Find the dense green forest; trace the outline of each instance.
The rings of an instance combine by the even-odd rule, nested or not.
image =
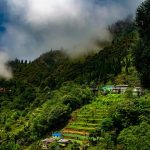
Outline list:
[[[36,150],[41,149],[41,140],[45,138],[55,131],[60,131],[66,127],[71,119],[74,112],[78,111],[78,113],[82,115],[82,109],[86,110],[86,114],[88,114],[90,108],[96,105],[97,109],[107,110],[109,112],[104,116],[98,111],[99,116],[95,119],[99,119],[102,121],[91,124],[97,126],[90,131],[88,139],[89,145],[82,149],[96,150],[107,149],[130,150],[150,150],[150,95],[149,91],[150,85],[150,0],[145,0],[137,10],[135,21],[129,17],[127,19],[121,20],[108,27],[109,32],[113,35],[112,43],[105,47],[97,53],[91,54],[73,59],[70,58],[64,50],[50,51],[42,55],[34,61],[28,61],[16,59],[9,62],[9,64],[13,71],[13,77],[11,80],[7,81],[0,79],[0,88],[6,89],[0,93],[0,150]],[[129,85],[129,88],[124,95],[117,96],[112,94],[104,95],[92,93],[91,87],[100,86],[107,84],[111,85],[124,84]],[[132,87],[140,86],[145,90],[144,95],[138,96],[134,96],[132,93]],[[79,146],[76,142],[63,149],[70,150],[79,150]],[[49,149],[61,149],[55,142]]]

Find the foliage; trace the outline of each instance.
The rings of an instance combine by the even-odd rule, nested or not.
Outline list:
[[[113,124],[112,118],[107,118],[103,119],[101,127],[104,131],[107,131],[112,130]]]
[[[20,150],[20,146],[17,144],[14,143],[16,142],[5,142],[7,143],[3,143],[0,145],[0,149],[3,150],[7,150],[5,149],[10,150]]]
[[[148,89],[150,86],[150,66],[149,62],[150,58],[150,34],[149,36],[150,30],[149,26],[150,22],[150,0],[146,0],[137,10],[136,25],[130,17],[126,19],[118,22],[109,27],[109,31],[113,34],[113,38],[112,42],[97,53],[73,60],[69,58],[67,54],[63,51],[51,51],[41,55],[39,58],[31,62],[16,59],[9,62],[15,77],[7,82],[0,78],[0,86],[6,89],[6,92],[0,94],[0,149],[12,149],[16,150],[23,149],[30,147],[30,149],[39,149],[39,140],[54,131],[59,130],[66,126],[71,130],[72,129],[79,133],[80,133],[84,130],[83,135],[77,136],[79,135],[67,134],[73,138],[79,137],[77,141],[88,139],[86,135],[90,132],[89,141],[95,148],[104,149],[135,149],[141,147],[144,149],[148,149],[150,116],[150,96],[148,91],[145,96],[138,98],[133,97],[130,89],[123,95],[108,94],[107,96],[93,94],[90,85],[104,84],[108,83],[115,84],[127,84],[133,87],[136,86],[140,86],[138,75],[140,77],[142,85]],[[78,143],[73,143],[71,147],[74,149],[79,149]],[[73,121],[68,124],[72,111],[74,115]],[[53,144],[51,149],[55,147],[57,145]]]
[[[148,92],[146,95],[136,99],[131,97],[126,97],[128,96],[124,95],[124,100],[123,100],[116,104],[111,106],[109,112],[108,117],[106,117],[102,120],[100,128],[99,128],[90,134],[90,136],[95,137],[95,139],[99,137],[99,141],[95,140],[97,142],[93,144],[99,145],[100,143],[100,148],[106,149],[112,147],[110,148],[115,147],[118,149],[149,149],[149,143],[150,137],[149,133],[150,115],[150,96]]]
[[[130,127],[123,130],[119,135],[117,141],[118,139],[118,147],[121,147],[121,149],[136,150],[138,149],[147,150],[150,148],[150,142],[149,144],[150,138],[150,125],[148,123],[144,122],[143,121],[140,125],[134,126],[130,126]]]
[[[149,41],[150,33],[150,29],[149,25],[150,21],[149,10],[150,12],[150,0],[146,0],[138,7],[137,11],[136,20],[137,26],[138,24],[140,34],[142,38],[143,39],[147,41]]]
[[[150,21],[150,0],[146,0],[146,1],[142,3],[139,7],[137,11],[136,20],[136,21],[139,31],[141,39],[141,42],[138,44],[137,48],[134,53],[135,60],[135,64],[140,74],[142,83],[144,87],[149,88],[150,88],[150,55],[150,25],[149,27]]]
[[[87,87],[82,87],[79,85],[72,82],[67,82],[69,83],[64,83],[60,89],[52,91],[49,89],[41,91],[39,88],[34,88],[24,84],[19,85],[16,89],[14,89],[10,95],[7,95],[9,99],[6,99],[4,95],[0,95],[1,100],[4,102],[8,100],[13,106],[6,103],[1,106],[0,115],[2,116],[0,119],[0,124],[1,130],[0,135],[0,139],[2,142],[0,149],[4,147],[8,147],[14,143],[14,147],[21,144],[21,147],[25,147],[37,141],[48,133],[53,131],[58,130],[65,126],[70,117],[71,112],[75,109],[79,108],[88,103],[92,100],[92,94],[91,90]],[[75,98],[75,102],[76,106],[72,105]],[[39,147],[36,144],[31,147]],[[10,97],[12,97],[12,101],[9,100]],[[67,104],[66,101],[66,96],[67,98]],[[13,141],[10,143],[8,142]],[[39,101],[39,103],[36,102]]]

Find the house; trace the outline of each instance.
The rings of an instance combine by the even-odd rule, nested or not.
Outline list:
[[[57,142],[60,143],[69,143],[70,141],[65,139],[61,139]]]
[[[100,87],[100,91],[105,92],[103,93],[111,92],[112,92],[112,91],[115,86],[113,85],[107,85]]]
[[[48,145],[56,141],[54,138],[47,138],[43,140],[42,139],[43,146],[42,144],[42,149],[48,149]]]
[[[144,94],[144,90],[140,87],[134,87],[133,92],[133,96],[140,96]]]
[[[113,93],[124,94],[129,86],[127,85],[116,85],[113,89],[112,91]]]
[[[52,133],[52,137],[56,139],[60,139],[64,136],[60,133],[59,133],[55,132],[57,133]]]
[[[121,92],[121,91],[120,87],[115,87],[112,89],[112,93],[120,94]]]
[[[0,88],[0,93],[6,93],[11,92],[11,90],[1,87]]]
[[[53,138],[47,138],[43,140],[42,141],[42,142],[48,144],[49,143],[53,143],[51,142],[57,141]]]
[[[59,145],[63,147],[65,147],[71,142],[68,140],[64,139],[60,139],[58,142]]]
[[[100,87],[100,90],[104,93],[108,93],[106,92],[111,93],[120,94],[124,94],[126,90],[128,87],[128,85],[107,85]]]
[[[7,92],[6,88],[0,88],[0,93],[6,93]]]
[[[56,142],[60,144],[62,146],[66,146],[69,142],[69,140],[67,140],[63,139],[63,135],[61,133],[57,132],[53,133],[52,132],[51,138],[47,138],[43,140],[42,141],[42,149],[49,149],[50,144]]]

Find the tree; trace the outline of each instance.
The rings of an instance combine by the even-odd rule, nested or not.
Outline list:
[[[121,148],[119,149],[134,150],[140,149],[143,150],[149,150],[150,146],[150,141],[149,143],[150,137],[150,125],[145,122],[140,123],[142,124],[136,126],[132,126],[128,128],[125,128],[120,134],[118,138],[118,143],[120,144],[117,146]]]
[[[142,85],[147,88],[150,88],[150,44],[145,42],[145,43],[141,41],[138,45],[138,46],[134,53],[135,60],[135,64],[138,71],[140,75]]]
[[[136,21],[139,31],[141,39],[140,43],[138,44],[137,48],[134,52],[135,62],[136,67],[140,74],[141,80],[142,83],[144,87],[149,88],[150,88],[150,43],[150,24],[150,0],[146,0],[146,1],[142,3],[139,7],[137,11]]]
[[[140,34],[142,39],[146,40],[146,41],[148,40],[149,42],[150,32],[150,25],[149,27],[150,21],[150,0],[147,0],[144,2],[138,7],[136,17],[136,22],[139,29]]]
[[[112,130],[113,125],[113,121],[112,118],[106,118],[102,120],[102,127],[101,127],[103,130],[108,131]]]

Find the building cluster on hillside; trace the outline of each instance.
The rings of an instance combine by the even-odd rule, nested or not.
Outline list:
[[[100,87],[95,85],[90,87],[92,88],[91,89],[95,95],[96,94],[100,91],[103,95],[104,94],[110,93],[115,94],[123,94],[128,90],[126,89],[131,88],[127,85],[108,85],[100,86]],[[144,90],[140,87],[133,87],[132,89],[133,95],[138,96],[143,94]]]
[[[60,133],[53,133],[50,138],[45,138],[47,139],[42,140],[42,149],[48,149],[50,144],[53,143],[57,142],[60,146],[64,147],[68,145],[70,142],[69,140],[63,138],[63,135]]]

